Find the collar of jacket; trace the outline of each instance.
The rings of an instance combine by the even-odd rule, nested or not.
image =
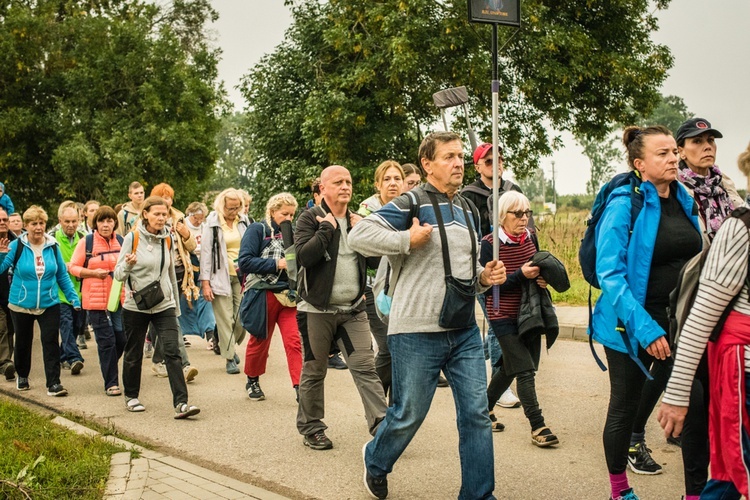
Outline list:
[[[352,228],[351,219],[351,214],[352,214],[351,210],[347,207],[346,213],[347,227],[347,232]],[[320,207],[323,209],[326,214],[328,213],[332,213],[331,209],[330,208],[327,204],[325,200],[326,199],[321,199],[321,203]]]

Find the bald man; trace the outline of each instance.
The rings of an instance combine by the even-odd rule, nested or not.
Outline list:
[[[378,259],[368,261],[348,246],[348,233],[362,218],[348,209],[352,194],[352,179],[348,170],[341,166],[330,166],[322,171],[320,185],[322,204],[303,212],[297,223],[295,238],[297,261],[300,268],[298,290],[301,301],[298,305],[298,321],[304,349],[304,360],[299,389],[298,430],[304,437],[304,444],[314,450],[325,450],[333,447],[331,440],[326,436],[324,418],[324,384],[331,342],[336,342],[344,357],[362,399],[369,431],[373,436],[385,415],[386,405],[383,388],[375,369],[370,330],[365,309],[364,293],[367,267],[377,268]]]

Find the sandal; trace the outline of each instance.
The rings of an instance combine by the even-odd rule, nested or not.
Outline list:
[[[494,413],[494,411],[489,411],[489,417],[491,421],[491,426],[492,432],[501,432],[505,430],[505,425],[498,421]]]
[[[187,336],[183,336],[183,340],[185,348],[186,347],[191,347],[192,345],[190,341],[191,340],[188,340]]]
[[[109,396],[119,396],[122,394],[120,388],[117,386],[111,386],[105,390],[106,395]]]
[[[132,398],[126,401],[126,409],[130,412],[141,412],[145,411],[145,406],[141,404],[137,398]]]
[[[208,339],[206,349],[209,350],[213,350],[214,348],[214,343],[213,339]]]
[[[175,408],[175,412],[174,419],[184,419],[196,415],[201,412],[198,407],[184,403],[179,403]]]
[[[531,435],[533,444],[539,447],[546,447],[554,445],[559,444],[559,439],[552,432],[549,428],[545,426],[540,428],[533,431]]]

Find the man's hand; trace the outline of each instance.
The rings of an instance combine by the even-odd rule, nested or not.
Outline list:
[[[336,229],[338,224],[337,223],[336,219],[332,213],[328,212],[325,217],[316,216],[316,218],[319,223],[327,222],[332,225],[334,229]]]
[[[662,403],[657,414],[657,419],[662,427],[667,438],[680,436],[683,428],[685,418],[688,411],[688,407],[675,406],[667,403]]]
[[[363,217],[356,213],[351,212],[350,217],[350,222],[352,227],[354,227],[358,222],[362,220]]]
[[[669,357],[671,353],[668,342],[664,336],[657,339],[650,345],[646,348],[647,353],[656,358],[660,360],[663,360]]]
[[[8,253],[9,249],[9,239],[7,238],[0,238],[0,253]]]
[[[505,267],[503,262],[498,260],[493,260],[485,265],[484,269],[480,276],[480,283],[484,286],[499,285],[504,283],[507,279]]]
[[[431,225],[426,223],[420,226],[420,222],[415,216],[409,229],[410,237],[410,249],[416,249],[422,247],[429,241],[431,233],[433,229]]]
[[[208,302],[212,302],[214,299],[214,295],[210,286],[209,282],[205,279],[202,283],[202,291],[204,299]]]

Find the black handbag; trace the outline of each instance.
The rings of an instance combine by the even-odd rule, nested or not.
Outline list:
[[[134,291],[133,298],[138,309],[142,311],[149,310],[155,307],[166,299],[165,298],[161,285],[160,279],[148,284],[138,291]],[[161,247],[161,261],[159,275],[161,277],[165,261],[165,256],[164,243],[162,240]],[[132,283],[128,275],[128,284],[131,290],[133,290]]]
[[[440,327],[448,329],[465,329],[475,324],[476,282],[477,284],[476,265],[477,258],[476,251],[476,240],[472,220],[469,216],[465,203],[459,196],[455,198],[460,204],[464,214],[472,245],[472,279],[462,279],[452,276],[448,246],[448,242],[441,211],[435,193],[427,192],[435,212],[441,239],[441,246],[445,276],[446,291],[442,305],[438,323]]]

